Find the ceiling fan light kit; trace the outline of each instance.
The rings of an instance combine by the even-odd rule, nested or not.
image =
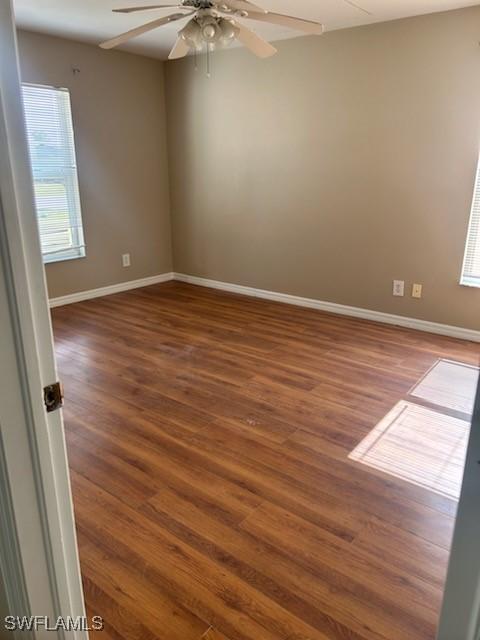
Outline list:
[[[128,14],[134,12],[159,10],[169,8],[175,8],[177,12],[137,27],[101,44],[102,48],[111,49],[133,38],[175,21],[190,17],[189,21],[178,33],[178,38],[169,55],[169,59],[176,59],[184,57],[192,51],[196,53],[203,50],[207,51],[207,66],[209,71],[209,55],[214,49],[226,47],[237,40],[259,57],[264,58],[274,55],[277,51],[272,45],[243,24],[242,20],[247,19],[279,25],[309,34],[321,35],[324,31],[324,26],[317,22],[270,12],[247,0],[184,0],[177,4],[167,4],[130,7],[112,10],[115,12]]]
[[[216,17],[208,12],[201,16],[199,12],[178,34],[187,44],[190,50],[201,51],[205,45],[209,45],[210,50],[220,47],[225,47],[231,44],[238,36],[239,30],[233,20],[221,17]]]

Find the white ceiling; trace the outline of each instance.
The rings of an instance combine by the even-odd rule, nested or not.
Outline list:
[[[171,0],[90,0],[14,0],[17,24],[21,28],[91,43],[98,43],[175,10],[164,9],[133,14],[112,14],[111,9],[120,7],[150,4],[174,4]],[[328,30],[343,28],[477,5],[479,0],[254,0],[257,4],[269,10],[323,22]],[[174,43],[177,32],[185,22],[181,21],[161,28],[134,40],[120,48],[137,53],[165,59]],[[262,36],[271,41],[298,36],[297,32],[248,20],[249,25]],[[354,6],[356,4],[364,8],[369,14]]]

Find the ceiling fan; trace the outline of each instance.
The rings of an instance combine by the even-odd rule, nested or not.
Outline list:
[[[162,17],[130,30],[99,45],[105,49],[111,49],[135,37],[162,26],[188,17],[192,19],[180,30],[175,44],[169,55],[169,59],[176,59],[184,57],[191,51],[198,51],[205,47],[208,53],[216,48],[228,46],[236,39],[259,57],[264,58],[274,55],[277,51],[272,45],[242,23],[237,19],[250,19],[279,25],[307,33],[321,35],[324,31],[324,26],[317,22],[288,16],[267,11],[247,0],[181,0],[180,3],[115,9],[113,11],[119,13],[128,13],[173,8],[178,9],[175,13]]]

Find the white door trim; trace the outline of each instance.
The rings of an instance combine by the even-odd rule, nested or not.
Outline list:
[[[0,420],[4,467],[2,471],[8,478],[7,489],[15,521],[7,524],[11,538],[17,537],[23,572],[23,582],[29,601],[29,614],[79,617],[85,615],[61,411],[46,414],[41,390],[57,378],[45,280],[33,200],[32,182],[25,131],[15,30],[11,0],[1,0],[0,5],[0,162],[0,178],[2,254],[0,269],[0,291],[5,313],[1,318],[6,337],[0,343],[8,357],[0,365],[0,393],[8,397],[8,406],[3,403]],[[20,597],[20,591],[7,584],[9,602]],[[85,640],[89,637],[85,631],[68,632],[71,639]],[[64,637],[63,633],[37,632],[36,638]]]

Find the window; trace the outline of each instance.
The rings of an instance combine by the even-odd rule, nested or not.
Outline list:
[[[461,284],[471,286],[480,287],[480,162],[478,163],[476,179],[472,207],[466,248],[463,269],[462,273]]]
[[[85,249],[81,213],[69,90],[32,85],[23,85],[23,92],[29,149],[33,174],[36,209],[37,213],[42,251],[44,262],[50,262],[85,257]]]

